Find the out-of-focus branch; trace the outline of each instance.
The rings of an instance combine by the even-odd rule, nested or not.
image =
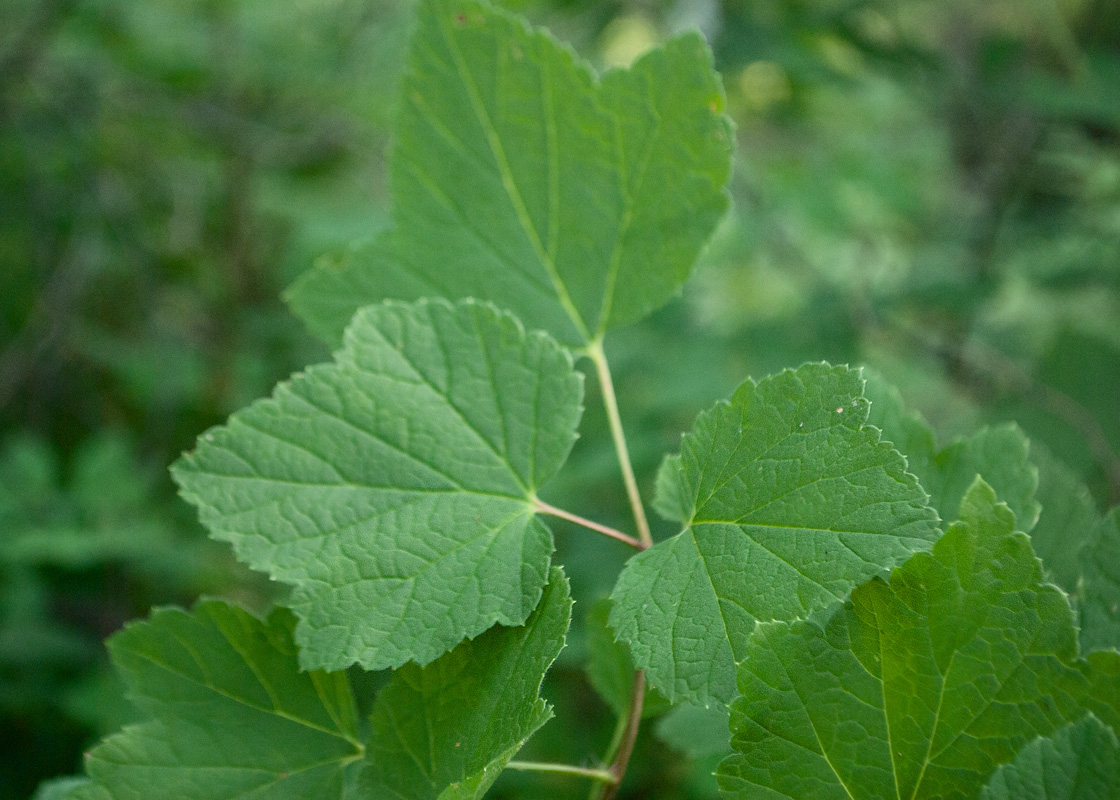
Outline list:
[[[0,54],[0,118],[4,111],[3,97],[11,86],[29,74],[45,50],[53,33],[64,20],[78,0],[40,0],[24,27],[14,38],[7,50]]]

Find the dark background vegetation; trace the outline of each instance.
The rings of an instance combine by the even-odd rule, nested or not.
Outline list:
[[[166,467],[198,434],[326,351],[283,306],[281,292],[317,258],[385,225],[385,148],[412,3],[394,0],[0,0],[0,800],[28,797],[42,778],[79,771],[82,747],[126,721],[130,712],[107,668],[102,639],[155,604],[186,604],[206,592],[262,608],[270,601],[264,582],[234,564],[224,547],[208,541],[167,477]],[[1054,454],[1087,483],[1101,509],[1120,501],[1120,9],[1114,0],[700,0],[612,2],[526,0],[504,3],[551,29],[599,68],[622,63],[675,30],[699,26],[712,42],[738,132],[732,213],[719,230],[682,299],[608,342],[635,460],[648,494],[656,466],[697,414],[744,379],[819,359],[870,365],[894,382],[946,440],[990,422],[1014,418],[1026,430],[1040,459]],[[532,755],[588,764],[602,751],[615,721],[580,670],[589,643],[577,634],[545,686],[559,717],[534,739]],[[549,491],[582,514],[629,526],[600,408],[589,402],[583,437],[566,472]],[[627,787],[633,797],[711,797],[713,756],[689,760],[643,733]],[[574,581],[577,620],[610,587],[625,554],[585,533],[558,527],[559,556]],[[494,792],[582,796],[582,785],[512,775]]]

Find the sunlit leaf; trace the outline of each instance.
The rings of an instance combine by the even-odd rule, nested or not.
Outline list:
[[[526,334],[516,321],[484,304],[429,302],[415,305],[389,304],[367,308],[356,317],[333,363],[312,367],[277,388],[272,398],[254,404],[199,439],[198,449],[175,465],[174,476],[215,537],[231,542],[240,559],[294,586],[290,605],[301,619],[296,634],[303,666],[335,670],[357,662],[370,669],[429,662],[466,637],[476,636],[494,624],[521,625],[536,605],[547,577],[553,544],[550,532],[535,516],[534,493],[567,459],[581,411],[582,384],[568,354],[545,334]]]
[[[735,664],[745,656],[747,639],[756,620],[791,619],[844,598],[854,586],[929,547],[939,534],[937,518],[900,455],[880,440],[878,431],[865,425],[868,405],[858,371],[815,363],[755,383],[748,381],[727,401],[700,415],[692,432],[682,440],[677,504],[686,513],[687,529],[630,560],[616,587],[611,622],[620,639],[629,642],[635,662],[646,669],[649,681],[673,701],[688,700],[700,704],[730,701],[735,693]]]
[[[732,705],[733,746],[737,752],[720,766],[720,781],[727,798],[797,797],[844,798],[973,798],[996,768],[1009,762],[1036,737],[1047,736],[1098,706],[1114,718],[1114,700],[1093,689],[1094,681],[1108,679],[1107,670],[1079,659],[1072,612],[1062,590],[1047,583],[1026,535],[1014,531],[1014,517],[979,479],[962,503],[961,521],[952,524],[930,553],[917,554],[891,574],[889,582],[877,578],[858,588],[841,608],[802,621],[762,623],[753,634],[739,676],[740,698]]]
[[[315,330],[337,339],[348,312],[383,298],[413,299],[423,296],[486,298],[545,329],[567,345],[584,346],[612,327],[637,320],[675,295],[728,203],[723,187],[730,170],[730,131],[722,91],[706,45],[697,34],[685,34],[646,55],[628,70],[611,70],[600,78],[546,32],[530,29],[510,14],[470,0],[425,0],[407,60],[391,159],[394,227],[365,251],[308,273],[289,293],[290,302]]]

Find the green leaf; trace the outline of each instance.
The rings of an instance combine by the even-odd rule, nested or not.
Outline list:
[[[1090,682],[1089,695],[1086,701],[1086,708],[1115,731],[1120,731],[1120,652],[1114,649],[1087,653],[1086,660],[1089,666],[1087,674]]]
[[[868,407],[858,370],[812,363],[756,383],[748,381],[726,402],[701,415],[682,443],[679,479],[688,528],[678,536],[657,544],[630,560],[615,589],[611,624],[653,684],[671,699],[706,705],[712,701],[729,702],[735,693],[735,663],[742,660],[754,620],[791,619],[846,597],[852,587],[902,561],[915,551],[929,549],[939,534],[936,517],[914,477],[905,472],[903,457],[879,440],[879,431],[864,425]]]
[[[617,716],[624,715],[629,707],[635,669],[630,653],[625,644],[618,642],[608,623],[611,606],[609,598],[601,598],[592,603],[585,619],[588,656],[587,673],[591,684]],[[671,704],[659,693],[647,686],[642,709],[643,718],[659,715],[668,710]]]
[[[172,469],[185,497],[199,507],[201,518],[216,538],[231,541],[239,558],[295,587],[290,602],[300,619],[296,632],[304,668],[340,669],[357,661],[369,670],[431,661],[463,639],[476,636],[496,623],[521,625],[538,602],[547,577],[553,544],[550,532],[534,515],[535,490],[559,469],[570,451],[581,411],[582,377],[573,370],[570,355],[543,333],[526,334],[517,321],[485,304],[433,302],[410,305],[387,303],[358,313],[333,364],[315,366],[278,387],[273,396],[233,415],[227,425],[201,436],[198,448]]]
[[[916,555],[890,575],[889,583],[877,578],[858,588],[839,610],[794,623],[761,623],[752,636],[738,677],[741,696],[732,707],[733,746],[737,752],[720,766],[720,783],[727,797],[908,798],[974,798],[988,776],[1037,736],[1046,736],[1084,714],[1096,668],[1079,660],[1073,616],[1063,591],[1045,581],[1026,534],[1013,532],[1014,517],[980,479],[962,502],[961,515],[929,553]]]
[[[728,754],[732,751],[729,744],[729,715],[726,707],[718,705],[707,708],[686,703],[675,707],[659,721],[656,727],[657,735],[663,742],[695,759]]]
[[[868,422],[883,430],[883,439],[892,443],[907,459],[907,469],[917,477],[921,485],[930,495],[930,502],[944,521],[958,518],[961,500],[978,474],[994,488],[1000,500],[1008,504],[1023,531],[1031,531],[1039,517],[1040,505],[1035,496],[1039,481],[1037,469],[1029,458],[1030,442],[1017,425],[1010,423],[985,428],[966,438],[960,438],[941,450],[937,450],[933,431],[920,415],[905,410],[900,393],[875,374],[869,376],[867,397],[872,401]]]
[[[564,344],[581,347],[597,339],[609,328],[638,320],[676,294],[728,203],[724,187],[730,172],[730,127],[710,53],[698,34],[685,34],[644,56],[628,70],[609,70],[598,81],[590,69],[544,31],[532,30],[508,13],[469,0],[425,0],[408,57],[390,162],[394,225],[364,257],[314,271],[292,288],[288,300],[313,329],[338,335],[348,290],[350,310],[383,298],[414,299],[419,296],[484,297],[549,331]]]
[[[371,734],[367,752],[369,797],[408,800],[479,798],[531,735],[553,715],[538,693],[545,673],[563,647],[570,620],[571,601],[568,583],[561,569],[554,567],[540,605],[522,628],[493,628],[472,641],[464,642],[425,668],[410,664],[395,672],[389,684],[380,691],[371,714]]]
[[[83,793],[93,792],[89,797],[96,797],[97,788],[91,786],[89,779],[84,777],[62,777],[43,782],[30,800],[64,800],[68,798],[75,800],[81,796],[77,790],[82,789]],[[105,797],[104,791],[100,796]]]
[[[1114,733],[1094,716],[1089,715],[1078,722],[1064,727],[1048,738],[1037,739],[1021,750],[1012,762],[998,768],[980,794],[980,800],[1111,800],[1120,796],[1120,746]]]
[[[1031,458],[1039,468],[1039,489],[1036,496],[1041,506],[1041,512],[1037,523],[1030,533],[1033,548],[1057,584],[1071,594],[1077,593],[1083,562],[1082,550],[1100,523],[1100,516],[1093,498],[1088,489],[1076,474],[1045,449],[1032,442]]]
[[[278,609],[264,622],[241,609],[216,601],[200,602],[191,613],[170,609],[156,610],[149,621],[130,625],[108,641],[112,658],[138,708],[150,719],[115,734],[93,749],[86,761],[87,775],[114,800],[150,799],[154,788],[194,800],[251,796],[260,800],[341,798],[345,786],[361,768],[362,751],[354,702],[344,673],[300,672],[291,635],[296,619],[285,609]],[[97,797],[79,788],[80,797]]]
[[[1080,595],[1081,646],[1085,652],[1110,648],[1120,649],[1120,506],[1113,508],[1098,524],[1090,540],[1081,552],[1082,580]]]
[[[681,485],[681,459],[679,455],[669,454],[663,460],[656,477],[653,507],[664,519],[675,522],[687,523],[690,513],[687,499],[684,495],[688,488]]]

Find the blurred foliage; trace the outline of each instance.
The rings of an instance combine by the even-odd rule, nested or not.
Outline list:
[[[41,778],[77,771],[82,746],[128,718],[117,688],[105,675],[100,638],[150,607],[214,592],[262,607],[269,592],[207,540],[173,492],[164,467],[202,431],[326,352],[282,306],[281,291],[320,255],[369,236],[385,224],[384,150],[410,5],[406,0],[0,0],[0,742],[0,800],[29,796]],[[709,36],[740,136],[732,193],[736,204],[680,301],[608,341],[636,468],[648,493],[658,464],[697,414],[744,379],[812,360],[871,364],[948,440],[1010,418],[1046,448],[1044,471],[1089,488],[1083,502],[1102,510],[1120,500],[1120,7],[1107,0],[658,0],[511,0],[505,4],[549,27],[599,67],[626,63],[667,33],[695,25]],[[534,738],[524,756],[591,764],[610,740],[615,718],[583,672],[593,643],[577,629],[544,687],[560,718]],[[691,723],[687,713],[643,732],[624,791],[633,797],[714,797],[714,753],[677,753]],[[590,402],[573,460],[546,498],[609,524],[630,525],[602,409]],[[625,547],[560,524],[557,545],[583,610],[607,592],[625,558]],[[587,791],[567,778],[510,773],[493,793],[576,797]]]

